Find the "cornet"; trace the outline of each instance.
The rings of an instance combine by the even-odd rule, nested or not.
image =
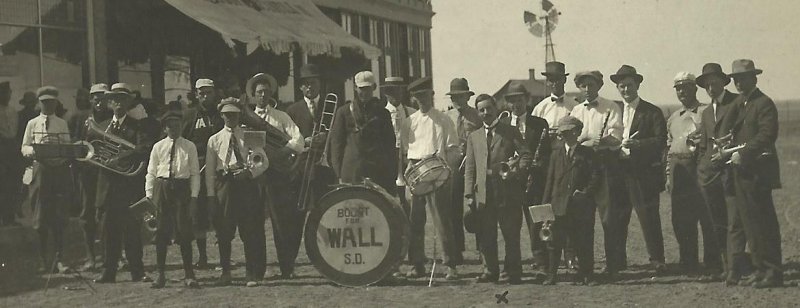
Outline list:
[[[539,233],[539,235],[542,241],[551,241],[552,239],[552,230],[551,232],[552,220],[548,220],[544,222],[542,227]]]
[[[129,209],[136,215],[140,217],[144,221],[146,229],[149,231],[154,232],[157,230],[158,225],[157,212],[157,207],[148,197],[144,197],[137,202],[129,206]]]
[[[502,180],[506,180],[514,176],[517,172],[519,168],[519,161],[520,157],[517,152],[515,155],[509,158],[507,161],[500,163],[500,169],[499,174]]]

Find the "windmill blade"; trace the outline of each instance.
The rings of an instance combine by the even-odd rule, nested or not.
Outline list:
[[[551,24],[555,24],[558,23],[558,19],[561,14],[557,9],[553,8],[552,10],[548,11],[547,16],[548,16],[548,20]]]
[[[542,37],[544,33],[544,26],[541,24],[537,22],[538,23],[529,23],[529,32],[535,36],[540,37]]]
[[[525,11],[523,16],[524,20],[525,23],[528,24],[532,23],[537,22],[537,18],[536,15],[528,11]]]
[[[553,8],[554,4],[551,2],[547,0],[542,0],[541,5],[542,3],[542,9],[546,12]]]

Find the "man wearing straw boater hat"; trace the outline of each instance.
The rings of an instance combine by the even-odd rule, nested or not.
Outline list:
[[[744,272],[742,267],[750,262],[745,252],[746,241],[744,233],[740,224],[728,226],[727,212],[729,207],[735,206],[734,192],[732,182],[732,176],[728,168],[714,162],[712,158],[716,148],[714,141],[728,134],[730,129],[722,126],[726,117],[731,115],[730,111],[737,95],[724,88],[732,81],[718,63],[707,63],[702,68],[702,74],[696,78],[697,85],[705,89],[712,102],[709,107],[702,111],[700,128],[696,134],[697,141],[698,179],[716,236],[715,240],[720,250],[723,268],[710,270],[722,271],[721,279],[725,279],[728,271]],[[736,234],[733,238],[734,242],[728,243],[728,232]]]
[[[457,134],[459,138],[459,151],[460,155],[455,156],[453,160],[448,162],[449,166],[453,172],[451,178],[453,211],[453,227],[455,230],[455,243],[460,252],[465,251],[465,240],[462,214],[466,205],[463,204],[464,160],[466,152],[466,144],[469,134],[483,126],[482,120],[476,109],[468,105],[469,99],[476,94],[470,88],[467,79],[463,78],[454,78],[450,84],[449,91],[445,94],[450,97],[453,109],[446,111],[445,114],[449,116],[451,120],[455,125]],[[459,258],[463,261],[463,257]]]
[[[666,270],[663,239],[659,209],[659,195],[664,189],[664,181],[662,160],[667,138],[666,122],[662,110],[641,98],[638,91],[644,78],[631,65],[623,65],[610,78],[615,84],[623,100],[620,104],[622,128],[622,146],[614,154],[619,165],[621,194],[614,204],[620,211],[617,238],[618,265],[623,268],[627,265],[626,247],[629,221],[633,210],[635,210],[641,226],[650,261],[657,274],[663,274]]]
[[[746,59],[733,60],[730,76],[740,95],[730,111],[732,117],[726,117],[723,126],[731,129],[732,137],[731,146],[742,146],[730,155],[736,199],[735,206],[730,208],[728,214],[732,219],[731,224],[741,223],[744,229],[748,244],[751,250],[752,261],[757,271],[753,276],[741,284],[762,288],[778,287],[783,285],[783,277],[781,243],[781,236],[771,190],[781,188],[779,164],[775,143],[778,136],[778,120],[777,109],[773,101],[757,87],[758,75],[764,71],[757,68],[752,60]],[[725,284],[734,284],[739,280],[738,273],[731,271]]]
[[[151,281],[145,274],[142,261],[143,249],[141,234],[142,219],[136,217],[128,207],[144,197],[144,191],[139,189],[131,189],[131,187],[142,187],[144,182],[144,174],[138,174],[130,176],[118,174],[106,169],[100,169],[97,182],[97,195],[96,204],[99,212],[102,216],[102,235],[105,240],[104,249],[104,268],[101,277],[95,280],[96,283],[116,283],[117,266],[123,247],[128,260],[132,281]],[[147,160],[153,143],[149,134],[145,132],[142,121],[135,119],[127,114],[133,102],[134,96],[131,86],[125,83],[114,83],[105,95],[108,101],[108,105],[113,113],[112,118],[98,124],[106,133],[123,139],[135,145],[134,149],[128,149],[120,152],[116,159],[123,161],[129,161],[134,165]]]
[[[70,142],[70,137],[67,122],[54,114],[59,104],[57,88],[50,86],[45,86],[38,89],[37,95],[42,107],[41,114],[27,123],[22,142],[21,151],[24,157],[34,159],[32,174],[32,180],[29,186],[29,194],[27,202],[33,209],[33,227],[39,233],[41,266],[46,273],[63,273],[67,270],[61,262],[64,241],[63,232],[67,224],[68,212],[71,189],[71,180],[70,170],[65,159],[57,157],[46,157],[53,154],[43,153],[37,153],[34,146],[40,144],[66,144]],[[48,238],[51,232],[53,236],[54,249],[52,257],[48,257],[47,248]],[[47,262],[49,258],[53,263]]]

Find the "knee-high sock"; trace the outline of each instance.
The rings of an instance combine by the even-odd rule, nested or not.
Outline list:
[[[218,245],[219,246],[220,260],[220,265],[225,273],[230,271],[231,244],[231,241],[220,241]]]
[[[192,263],[193,259],[192,253],[193,254],[191,243],[180,244],[181,255],[183,263],[183,267],[185,274],[185,278],[190,279],[188,278],[195,279]]]
[[[196,243],[198,250],[199,260],[202,264],[202,262],[207,262],[207,257],[206,248],[207,242],[206,238],[198,238],[196,239]]]
[[[157,268],[159,275],[163,275],[165,270],[166,257],[167,251],[167,243],[163,241],[159,241],[156,245],[156,254]]]

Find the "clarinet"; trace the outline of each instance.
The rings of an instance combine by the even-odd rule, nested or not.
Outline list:
[[[548,136],[548,131],[543,129],[541,132],[538,145],[535,152],[534,153],[533,161],[532,162],[533,166],[538,167],[540,167],[542,162],[541,161],[541,156],[540,152],[542,147],[542,144],[547,140]]]
[[[611,113],[609,110],[606,114],[601,130],[600,129],[599,139],[601,139],[604,137],[605,131],[606,131],[609,119],[610,119]]]

